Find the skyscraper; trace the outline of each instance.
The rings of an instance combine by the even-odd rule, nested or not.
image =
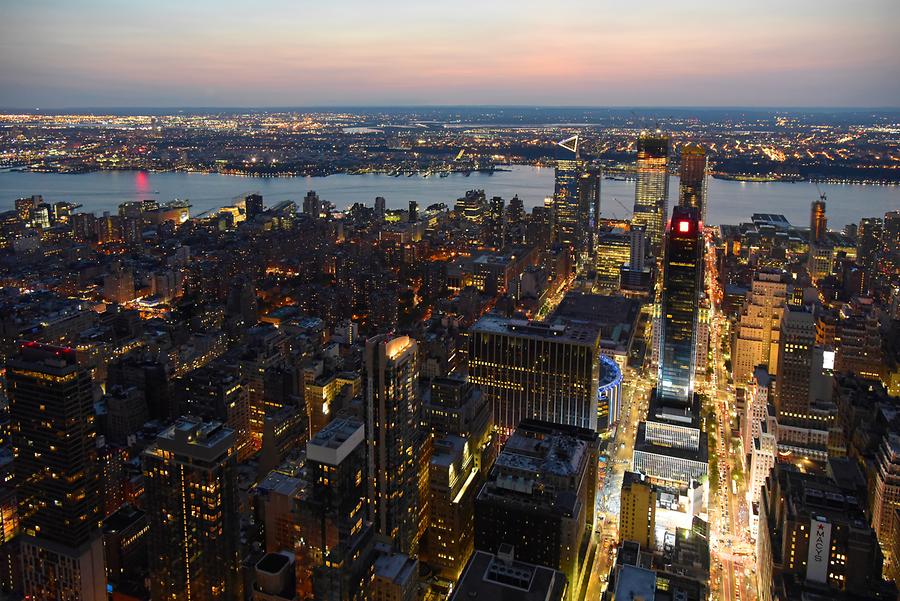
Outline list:
[[[412,555],[416,553],[419,540],[419,488],[421,444],[421,403],[418,391],[417,342],[406,336],[391,338],[387,334],[367,339],[365,354],[366,433],[369,451],[368,462],[368,495],[372,519],[377,533],[392,539],[400,552]]]
[[[221,601],[241,598],[242,585],[239,554],[240,524],[236,470],[235,433],[218,422],[204,422],[196,418],[184,417],[158,435],[155,443],[143,451],[142,462],[146,491],[146,507],[149,524],[150,586],[153,599],[186,599],[201,601]]]
[[[578,136],[559,143],[558,156],[556,163],[553,205],[555,218],[553,236],[554,241],[574,249],[578,245],[582,227],[588,225],[579,220],[580,214],[578,184],[581,162],[578,157]],[[565,145],[570,141],[575,143],[571,146]]]
[[[559,570],[564,573],[569,583],[579,583],[585,564],[581,550],[594,522],[597,471],[598,435],[593,430],[527,419],[521,422],[506,443],[485,484],[478,493],[475,503],[475,548],[496,554],[504,544],[514,545],[517,556],[528,562]],[[567,598],[575,599],[579,590],[578,585],[570,584]]]
[[[263,197],[258,194],[250,194],[245,197],[245,208],[246,216],[248,221],[253,219],[264,211]]]
[[[502,197],[496,196],[489,201],[485,237],[485,241],[487,245],[499,250],[504,244],[506,236],[506,218],[505,203]]]
[[[825,196],[822,194],[822,199],[811,202],[810,233],[810,246],[823,243],[826,239],[827,225]]]
[[[665,232],[669,190],[668,165],[669,141],[668,135],[658,130],[654,132],[641,132],[637,145],[638,150],[637,161],[637,177],[633,215],[633,223],[646,226],[652,252],[656,256],[660,256]]]
[[[779,270],[760,270],[755,275],[741,311],[734,340],[732,356],[733,379],[736,384],[741,385],[749,381],[756,367],[761,365],[768,366],[770,374],[775,375],[777,371],[781,320],[788,297],[788,285],[785,274]]]
[[[74,599],[98,601],[106,598],[106,584],[100,524],[102,518],[99,471],[91,372],[77,363],[75,350],[36,343],[24,343],[17,356],[9,360],[6,371],[10,404],[11,436],[14,453],[14,474],[17,490],[20,528],[23,535],[21,546],[24,592],[32,599]]]
[[[692,400],[694,375],[698,306],[702,285],[702,271],[703,251],[698,208],[675,207],[666,240],[661,309],[660,354],[657,394],[667,401],[689,406]]]
[[[570,248],[576,257],[591,251],[600,211],[600,192],[601,172],[599,168],[588,166],[579,156],[577,135],[558,143],[558,155],[556,163],[554,194],[553,198],[554,220],[553,241]]]
[[[366,518],[365,443],[364,424],[355,418],[337,418],[316,434],[308,443],[306,470],[308,489],[297,504],[299,530],[298,565],[312,573],[312,590],[316,599],[340,601],[350,599],[362,588],[372,562],[372,525]]]
[[[881,248],[884,226],[884,222],[882,218],[873,217],[871,218],[864,218],[860,220],[857,230],[857,254],[858,258],[857,262],[864,268],[871,269],[874,265],[877,255]]]
[[[533,322],[490,314],[481,318],[472,329],[469,339],[469,372],[472,383],[480,387],[492,406],[495,424],[504,439],[526,418],[536,418],[559,424],[567,424],[597,430],[597,422],[599,367],[598,356],[600,351],[601,329],[599,325],[586,321],[557,321]]]
[[[775,396],[777,415],[780,422],[805,418],[809,414],[810,402],[810,389],[812,374],[812,356],[815,343],[815,321],[811,312],[801,307],[788,306],[782,317]]]
[[[707,157],[705,149],[699,145],[687,144],[681,148],[681,159],[679,171],[679,205],[683,207],[694,207],[700,209],[700,216],[701,222],[705,222],[707,213],[706,182]]]
[[[602,171],[599,166],[586,165],[581,168],[578,183],[579,206],[582,211],[582,240],[583,250],[592,253],[601,212],[601,193]]]
[[[697,338],[700,294],[702,290],[702,272],[703,250],[698,207],[679,207],[674,209],[666,237],[662,294],[659,320],[653,327],[659,331],[659,355],[656,393],[649,406],[647,421],[639,423],[633,457],[633,468],[657,480],[667,481],[684,487],[708,474],[706,434],[700,428],[700,402],[693,389],[696,367]]]

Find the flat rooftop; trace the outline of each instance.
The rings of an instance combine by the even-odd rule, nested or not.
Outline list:
[[[488,314],[479,319],[473,328],[473,332],[495,333],[524,338],[537,338],[565,343],[595,346],[599,341],[601,330],[599,325],[589,322],[572,322],[560,323],[548,321],[543,322],[509,318],[493,314]]]

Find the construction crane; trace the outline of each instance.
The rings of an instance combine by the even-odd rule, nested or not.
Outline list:
[[[613,197],[613,199],[618,205],[622,207],[626,214],[630,211],[622,202],[617,199],[617,197]],[[618,219],[615,213],[612,213],[613,219]]]

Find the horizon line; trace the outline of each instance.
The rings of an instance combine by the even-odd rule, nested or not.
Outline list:
[[[81,105],[75,106],[27,107],[0,106],[0,112],[30,112],[94,110],[171,110],[175,111],[196,110],[251,110],[262,111],[310,109],[327,110],[358,109],[470,109],[489,108],[541,110],[554,109],[581,110],[643,110],[652,109],[697,110],[761,110],[776,111],[780,110],[847,111],[900,111],[900,105],[895,106],[809,105],[595,105],[565,104],[559,105],[517,104],[377,104],[310,104],[288,105],[161,105],[157,106],[141,105]]]

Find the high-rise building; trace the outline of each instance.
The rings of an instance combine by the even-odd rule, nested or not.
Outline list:
[[[553,203],[554,224],[553,233],[553,241],[570,249],[576,257],[591,251],[600,211],[600,191],[601,173],[599,168],[590,167],[579,158],[578,139],[577,135],[559,143],[558,155],[556,163]]]
[[[891,541],[891,537],[897,529],[895,512],[900,506],[900,434],[893,432],[888,432],[884,437],[878,449],[872,471],[874,478],[874,488],[871,500],[871,507],[872,523],[888,562],[895,562]]]
[[[681,158],[679,170],[679,205],[683,207],[694,207],[699,209],[701,222],[706,222],[707,211],[706,184],[706,178],[707,160],[706,151],[701,145],[687,144],[681,148]]]
[[[364,424],[355,418],[337,418],[316,434],[308,443],[306,470],[307,489],[298,502],[297,509],[299,527],[298,558],[299,572],[306,572],[311,575],[313,596],[318,600],[341,601],[354,599],[365,586],[373,559],[372,554],[373,530],[366,514],[366,453]],[[297,584],[309,583],[309,578],[300,577]]]
[[[599,223],[601,212],[600,200],[602,176],[602,171],[600,167],[592,165],[585,165],[580,172],[578,183],[579,204],[583,212],[582,218],[585,222],[582,239],[583,250],[593,254],[596,233]]]
[[[243,583],[240,574],[240,520],[236,470],[235,433],[218,422],[204,422],[198,418],[184,417],[159,434],[155,442],[142,453],[142,465],[145,482],[145,506],[149,522],[148,543],[150,559],[150,588],[153,599],[187,599],[205,601],[218,601],[242,598]]]
[[[654,330],[658,332],[658,377],[656,390],[649,407],[647,421],[639,423],[633,457],[633,468],[656,480],[666,481],[684,487],[708,474],[706,434],[700,429],[699,399],[694,393],[694,381],[696,370],[699,308],[702,289],[703,250],[698,207],[674,207],[666,236],[663,279],[659,318],[654,324]]]
[[[811,203],[810,232],[810,245],[817,245],[826,242],[827,227],[826,204],[824,194],[821,199]]]
[[[501,599],[531,601],[561,601],[565,598],[567,587],[566,578],[560,571],[542,566],[520,561],[515,558],[515,548],[511,545],[505,544],[500,546],[496,554],[479,551],[474,553],[452,593],[449,601],[466,601],[470,599]]]
[[[253,220],[257,215],[261,214],[265,210],[262,195],[253,193],[255,194],[250,194],[245,197],[245,207],[246,217],[248,221]]]
[[[417,343],[407,336],[393,338],[382,334],[366,341],[365,364],[366,432],[369,451],[368,460],[368,495],[371,513],[376,532],[393,540],[400,552],[413,555],[417,553],[420,534],[420,501],[419,497],[422,453],[421,404],[418,389]]]
[[[386,200],[383,196],[379,196],[375,198],[375,215],[376,221],[383,221],[385,216],[386,208]]]
[[[584,568],[582,551],[583,543],[593,527],[597,470],[598,434],[593,430],[527,419],[521,422],[500,453],[487,481],[478,494],[475,507],[475,546],[480,550],[496,554],[504,544],[515,546],[515,554],[520,560],[562,571],[569,583],[579,583]],[[569,598],[575,598],[579,588],[573,585],[569,590]]]
[[[201,367],[190,372],[176,383],[182,396],[180,405],[182,414],[195,416],[206,420],[223,422],[235,432],[235,443],[239,462],[253,454],[254,446],[251,435],[250,420],[250,391],[247,379],[241,376],[239,367],[216,363]]]
[[[743,305],[733,341],[733,348],[731,356],[734,382],[739,385],[748,382],[756,367],[762,365],[767,366],[771,375],[777,374],[778,356],[781,322],[788,296],[788,282],[785,274],[779,270],[761,270],[756,273]]]
[[[409,223],[414,223],[418,222],[419,215],[418,208],[418,203],[415,201],[409,201],[407,219]]]
[[[620,541],[636,541],[642,548],[655,549],[655,514],[657,498],[657,489],[643,475],[627,471],[623,474],[623,482],[621,490],[619,526]]]
[[[433,434],[432,451],[429,472],[429,499],[430,515],[427,545],[424,555],[428,564],[438,570],[441,576],[456,582],[473,549],[474,539],[474,500],[481,482],[496,457],[496,446],[493,434],[490,407],[480,390],[461,377],[435,378],[423,398],[423,423]]]
[[[321,214],[323,205],[321,200],[315,191],[308,191],[303,201],[303,212],[304,214],[317,219]]]
[[[76,599],[94,601],[106,600],[106,581],[101,533],[102,506],[92,377],[89,369],[79,365],[73,349],[26,342],[6,365],[16,490],[20,528],[24,594],[31,599]]]
[[[882,245],[884,225],[883,219],[874,217],[861,219],[857,229],[857,261],[860,266],[869,269],[873,267]]]
[[[783,314],[780,334],[775,402],[779,422],[786,422],[792,419],[805,419],[810,410],[810,389],[812,374],[813,348],[815,344],[815,323],[812,313],[801,307],[788,306]]]
[[[696,343],[698,304],[702,290],[703,250],[698,208],[675,207],[666,239],[661,310],[659,374],[656,393],[668,402],[689,406],[692,400],[696,356]]]
[[[434,378],[429,389],[425,391],[423,398],[423,422],[432,433],[437,436],[447,434],[464,438],[474,454],[476,467],[481,474],[485,475],[493,463],[498,450],[493,430],[493,422],[490,404],[482,390],[463,378],[456,376]]]
[[[504,244],[506,233],[506,214],[504,201],[500,196],[495,196],[489,201],[486,223],[485,241],[487,245],[499,250]]]
[[[600,289],[616,291],[620,288],[620,275],[622,267],[630,264],[632,251],[632,240],[631,233],[624,227],[603,228],[597,235],[595,259],[595,266],[597,274],[597,284]]]
[[[633,223],[646,226],[652,252],[657,257],[661,256],[665,233],[669,188],[668,166],[669,136],[658,130],[654,132],[642,131],[637,141],[637,177],[633,218]]]
[[[885,588],[881,578],[883,559],[874,531],[867,523],[859,494],[865,494],[865,481],[853,462],[846,462],[840,470],[830,469],[829,476],[801,472],[790,464],[777,464],[761,496],[759,533],[757,551],[757,578],[759,598],[764,601],[791,598],[837,598],[842,593],[854,594],[867,599],[887,599],[880,594]],[[789,596],[784,594],[784,589],[791,586],[801,589]],[[808,596],[800,593],[805,586],[818,595]],[[891,599],[897,596],[894,588]]]
[[[588,225],[581,220],[582,211],[579,205],[578,188],[578,180],[582,165],[582,161],[578,157],[578,135],[559,143],[558,153],[553,191],[553,242],[574,249],[579,246],[582,229]],[[568,146],[567,142],[574,142],[573,146]]]
[[[469,339],[469,371],[471,382],[480,387],[493,408],[494,422],[505,440],[524,418],[532,418],[597,430],[599,366],[598,357],[600,351],[601,329],[596,323],[585,321],[557,321],[533,322],[488,314],[480,319],[473,327]]]

